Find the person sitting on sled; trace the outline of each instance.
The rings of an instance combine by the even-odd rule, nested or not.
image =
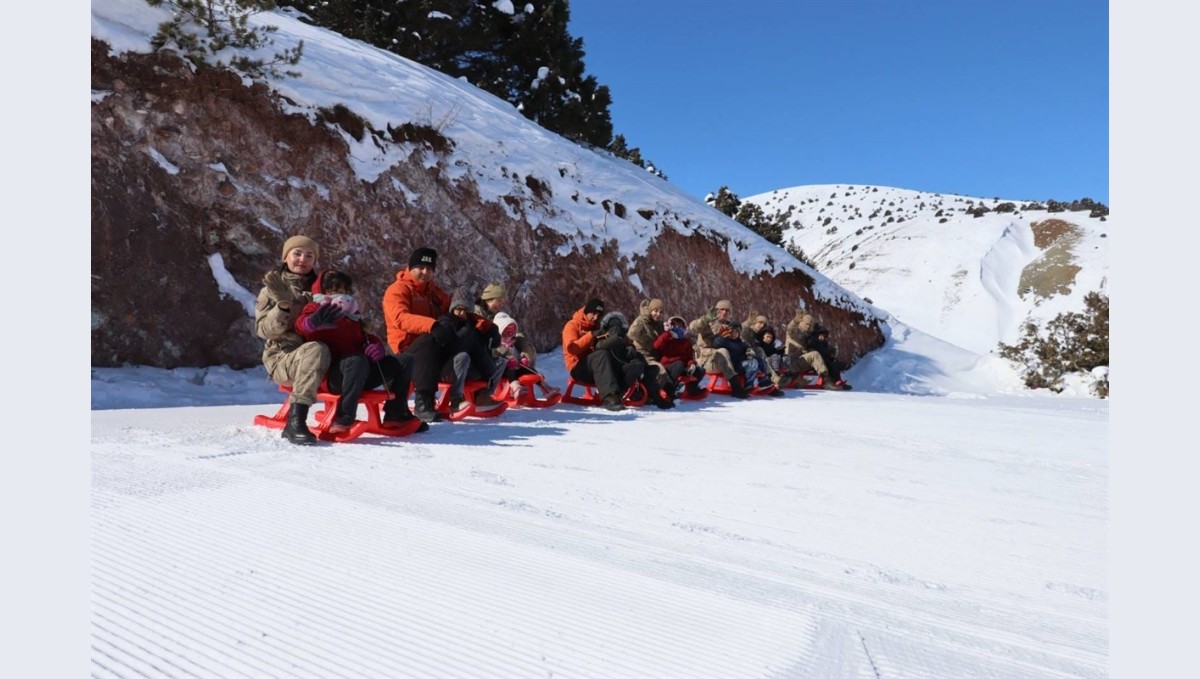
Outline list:
[[[806,339],[807,346],[812,350],[820,354],[828,370],[823,383],[823,387],[830,390],[848,390],[853,388],[841,378],[841,371],[844,366],[836,357],[836,348],[829,343],[830,331],[819,324],[809,333]]]
[[[697,362],[709,373],[721,373],[729,383],[732,396],[736,398],[747,398],[749,386],[738,375],[741,370],[741,358],[730,355],[728,350],[720,348],[715,345],[718,322],[728,323],[732,319],[733,308],[730,300],[721,299],[706,314],[689,323],[688,333],[693,339]]]
[[[506,313],[507,299],[507,292],[503,285],[497,282],[492,282],[484,287],[479,297],[475,302],[475,314],[494,323],[499,313]],[[530,339],[523,333],[518,330],[515,336],[514,345],[524,358],[528,359],[527,367],[536,369],[537,350]],[[498,357],[507,354],[498,347],[493,347]]]
[[[747,345],[741,338],[741,324],[735,321],[731,322],[723,320],[717,322],[714,342],[714,347],[727,350],[735,362],[736,367],[740,368],[738,377],[748,389],[770,387],[773,383],[766,369],[765,363],[758,358],[754,350]],[[773,395],[782,395],[781,391],[775,389],[769,392]]]
[[[816,372],[821,379],[823,388],[836,391],[849,387],[843,382],[839,385],[840,371],[837,377],[832,374],[826,356],[832,359],[833,355],[828,344],[824,355],[808,342],[816,338],[815,330],[819,327],[814,317],[802,308],[796,310],[794,318],[787,324],[785,331],[785,348],[792,372],[797,375],[811,369]],[[829,335],[826,331],[826,341]]]
[[[473,304],[471,297],[465,289],[459,289],[453,294],[449,307],[449,314],[439,318],[437,322],[450,328],[456,337],[455,352],[450,360],[443,366],[441,380],[450,384],[450,413],[468,409],[471,405],[478,411],[489,411],[503,405],[491,396],[505,368],[506,362],[492,355],[488,348],[490,344],[499,343],[499,335],[493,323],[481,318],[471,311]],[[476,392],[474,404],[465,402],[464,389],[467,378],[487,380],[488,389]]]
[[[536,357],[530,344],[521,344],[518,322],[505,312],[501,311],[496,313],[492,319],[499,333],[500,341],[494,352],[497,356],[505,361],[504,377],[509,381],[509,394],[515,400],[519,399],[525,387],[519,380],[524,375],[537,375],[544,386],[544,379],[534,368]],[[558,392],[557,388],[546,386],[547,394],[553,394]]]
[[[681,316],[673,316],[666,323],[663,331],[655,338],[653,345],[676,394],[680,393],[681,380],[685,375],[694,378],[685,383],[684,392],[691,398],[698,398],[703,391],[698,382],[704,378],[705,372],[695,359],[695,352],[692,339],[687,332],[687,322]]]
[[[388,353],[381,338],[365,330],[353,292],[353,280],[344,271],[326,270],[318,275],[312,286],[312,300],[302,308],[295,324],[295,331],[308,342],[320,342],[329,348],[330,365],[325,377],[326,387],[330,393],[339,394],[334,420],[328,431],[331,435],[347,432],[357,418],[359,400],[364,390],[384,386],[389,395],[383,406],[382,427],[401,429],[415,417],[408,407],[407,398],[413,367],[413,356],[405,354],[397,356]],[[416,431],[428,431],[428,425],[422,422]]]
[[[767,364],[775,374],[781,375],[786,380],[791,380],[790,365],[784,352],[782,342],[776,338],[774,328],[769,325],[765,325],[755,333],[755,344],[761,352]]]
[[[605,409],[613,411],[625,410],[622,401],[623,395],[633,383],[641,379],[645,364],[641,361],[618,361],[616,354],[606,349],[614,345],[621,349],[620,353],[624,357],[626,342],[624,337],[617,337],[601,346],[610,337],[609,330],[601,326],[600,320],[605,314],[605,304],[600,298],[592,298],[574,312],[570,319],[564,324],[562,332],[562,349],[564,364],[571,379],[579,383],[594,385]]]
[[[279,385],[290,387],[288,419],[281,436],[296,445],[311,445],[317,442],[307,425],[308,410],[316,401],[320,383],[330,364],[329,349],[323,343],[307,341],[295,331],[295,321],[301,310],[312,299],[311,286],[316,279],[319,247],[314,240],[302,235],[294,235],[284,242],[281,262],[264,275],[262,288],[256,300],[255,317],[256,335],[265,341],[262,360],[268,376]]]
[[[627,333],[635,348],[641,355],[647,366],[643,381],[650,388],[662,390],[669,401],[676,397],[676,381],[669,376],[665,367],[660,359],[660,353],[654,346],[654,342],[664,331],[665,304],[660,298],[642,300],[639,306],[639,314],[630,326]]]

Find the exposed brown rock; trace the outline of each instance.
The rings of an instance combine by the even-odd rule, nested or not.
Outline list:
[[[782,325],[801,301],[835,332],[842,358],[854,358],[883,343],[879,327],[859,314],[813,299],[808,278],[799,272],[751,278],[734,272],[722,243],[701,235],[685,236],[666,229],[641,258],[631,261],[612,244],[557,254],[565,238],[547,226],[513,218],[502,204],[481,201],[471,181],[444,179],[442,165],[427,168],[421,161],[401,162],[370,183],[358,180],[349,164],[344,133],[425,144],[443,155],[454,142],[404,120],[377,131],[346,109],[322,111],[315,125],[302,115],[286,113],[266,86],[246,86],[230,72],[203,68],[195,70],[170,53],[110,55],[106,45],[93,39],[92,88],[109,94],[92,105],[92,365],[107,366],[129,363],[167,367],[225,364],[239,369],[259,364],[261,346],[243,304],[219,292],[208,258],[219,253],[225,269],[253,295],[264,272],[278,262],[281,243],[289,234],[304,233],[322,244],[322,267],[337,266],[353,275],[370,324],[380,331],[381,295],[415,247],[430,246],[440,250],[438,281],[447,291],[463,284],[479,291],[490,280],[502,281],[509,291],[511,312],[542,351],[558,345],[563,321],[593,294],[633,315],[642,296],[663,297],[673,311],[694,318],[720,297],[732,298],[740,313],[752,306]],[[506,201],[520,215],[531,202],[578,200],[576,196],[552,196],[543,179],[520,177]],[[393,179],[422,197],[410,204]],[[637,272],[646,295],[630,282]]]
[[[1048,219],[1030,223],[1036,246],[1043,251],[1042,255],[1026,266],[1022,271],[1018,289],[1022,297],[1032,295],[1043,297],[1070,293],[1077,275],[1083,269],[1075,263],[1073,249],[1083,236],[1077,225],[1060,219]]]

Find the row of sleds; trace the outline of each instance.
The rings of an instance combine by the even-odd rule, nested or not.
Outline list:
[[[510,408],[549,408],[562,402],[585,406],[600,406],[601,398],[594,385],[578,382],[569,377],[565,392],[547,384],[544,375],[526,374],[513,381],[501,379],[492,395],[499,405],[485,409],[474,407],[476,393],[487,388],[487,381],[469,379],[464,386],[465,408],[451,411],[448,384],[441,384],[435,408],[444,419],[460,421],[470,417],[489,418],[498,416]],[[358,401],[367,411],[367,420],[356,420],[349,429],[336,434],[330,433],[339,396],[322,388],[317,395],[322,408],[315,413],[317,423],[309,427],[317,438],[324,441],[343,442],[355,439],[365,433],[394,437],[408,436],[419,428],[421,421],[415,417],[398,427],[391,423],[385,428],[381,418],[382,404],[393,395],[382,389],[364,391]],[[730,395],[733,389],[722,373],[706,373],[703,386],[693,389],[682,388],[677,397],[681,400],[702,400],[711,394]],[[779,389],[823,389],[822,378],[813,371],[795,376],[789,381],[778,386],[768,383],[748,388],[747,393],[751,396],[769,395]],[[256,425],[277,429],[285,428],[291,401],[286,400],[274,415],[258,415],[253,419]],[[650,400],[645,388],[639,381],[623,394],[622,403],[627,407],[641,407]],[[686,375],[681,378],[682,387],[698,379]],[[281,392],[290,393],[290,387],[280,386]]]

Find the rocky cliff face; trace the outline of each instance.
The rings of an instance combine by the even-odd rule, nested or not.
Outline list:
[[[782,325],[801,302],[836,332],[841,356],[852,360],[884,341],[876,320],[864,316],[853,304],[835,305],[814,296],[812,279],[800,270],[752,277],[736,272],[722,241],[697,229],[691,236],[665,229],[641,257],[619,252],[616,239],[598,248],[573,246],[559,233],[526,216],[536,201],[551,215],[555,201],[578,200],[578,196],[554,196],[534,178],[525,178],[503,204],[482,199],[469,177],[447,163],[444,149],[455,141],[416,126],[375,132],[346,110],[325,110],[317,122],[288,110],[288,103],[261,84],[247,86],[232,72],[193,68],[170,53],[112,55],[104,42],[92,40],[92,364],[103,367],[129,363],[165,367],[225,364],[240,369],[258,364],[261,349],[245,299],[220,283],[225,272],[252,296],[258,292],[262,275],[279,261],[281,244],[290,234],[306,234],[321,243],[321,266],[342,268],[353,275],[370,324],[383,335],[380,314],[381,295],[415,247],[432,246],[440,251],[438,282],[447,290],[466,285],[477,293],[490,280],[502,281],[509,290],[510,311],[541,350],[557,346],[563,321],[591,295],[633,316],[642,297],[663,297],[671,312],[695,318],[719,298],[731,298],[739,313],[755,309]],[[361,139],[372,132],[427,146],[429,151],[399,162],[370,182],[358,178],[351,166],[346,134]]]

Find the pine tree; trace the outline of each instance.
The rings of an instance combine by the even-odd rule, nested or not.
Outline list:
[[[736,194],[729,190],[728,186],[723,185],[719,189],[717,193],[709,203],[720,212],[732,218],[735,218],[741,205],[741,200]]]
[[[251,16],[276,8],[276,0],[169,0],[168,4],[174,9],[174,18],[159,25],[157,33],[151,38],[151,46],[158,50],[171,45],[195,65],[229,66],[251,77],[279,76],[278,64],[294,65],[300,60],[303,50],[303,40],[295,48],[278,51],[270,61],[239,55],[230,56],[226,62],[220,54],[228,48],[255,50],[274,44],[270,34],[277,30],[277,26],[269,25],[251,28],[248,22]],[[156,7],[163,5],[165,0],[146,0],[147,4]],[[295,72],[283,71],[283,74],[297,76]]]

